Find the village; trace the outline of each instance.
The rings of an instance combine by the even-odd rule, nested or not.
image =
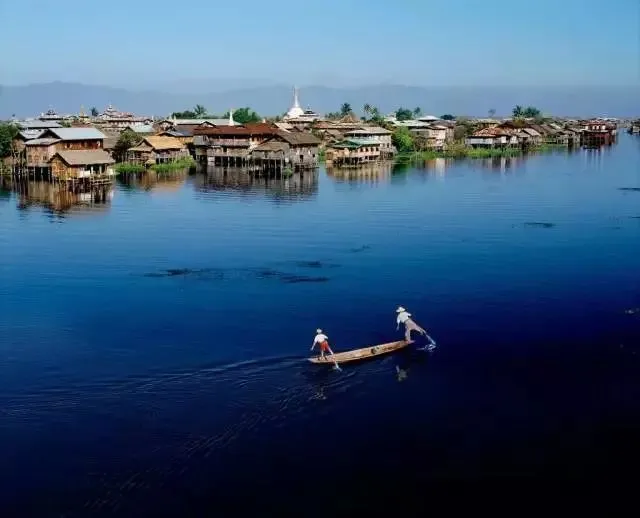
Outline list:
[[[292,105],[282,117],[262,118],[247,108],[234,112],[240,116],[237,121],[232,110],[224,117],[209,117],[202,107],[161,119],[134,115],[109,106],[100,114],[94,107],[90,116],[82,108],[79,115],[63,116],[51,109],[34,119],[8,121],[14,131],[8,150],[4,151],[3,162],[5,174],[72,183],[76,185],[110,182],[118,174],[142,172],[151,169],[162,171],[199,165],[241,169],[255,175],[291,175],[294,171],[315,170],[322,161],[330,168],[360,167],[401,157],[446,158],[514,156],[550,147],[594,148],[615,143],[620,120],[608,118],[583,120],[564,119],[542,116],[537,108],[516,106],[510,118],[496,118],[493,109],[486,118],[422,115],[420,109],[402,109],[383,117],[375,107],[364,105],[365,117],[357,117],[349,104],[345,103],[338,112],[324,116],[310,109],[302,109],[298,89],[294,87]],[[629,124],[629,133],[640,132],[640,122]]]

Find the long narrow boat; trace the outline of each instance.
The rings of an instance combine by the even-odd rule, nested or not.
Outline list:
[[[331,364],[335,361],[339,363],[343,363],[362,360],[390,353],[404,348],[412,342],[403,341],[391,342],[367,347],[338,353],[332,355],[326,352],[324,359],[319,356],[308,357],[308,361],[317,364]]]

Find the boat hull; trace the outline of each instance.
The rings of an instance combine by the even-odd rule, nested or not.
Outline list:
[[[333,364],[334,360],[339,363],[345,363],[364,360],[395,352],[408,346],[411,342],[404,341],[399,341],[386,343],[348,351],[337,353],[333,355],[327,353],[323,359],[319,356],[309,357],[308,361],[315,364]]]

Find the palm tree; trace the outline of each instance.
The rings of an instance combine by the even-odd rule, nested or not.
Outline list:
[[[207,113],[207,111],[205,107],[199,104],[197,104],[193,110],[195,114],[196,118],[203,118]]]
[[[422,112],[420,107],[416,107],[415,109],[414,107],[413,114],[416,119],[417,118],[421,115]]]
[[[370,104],[369,103],[365,103],[363,109],[363,110],[366,115],[370,115],[372,110],[372,108]]]
[[[489,118],[493,118],[494,117],[496,113],[496,109],[492,108],[488,110],[488,114]]]
[[[342,104],[340,111],[341,115],[344,116],[348,115],[353,112],[352,111],[351,104],[346,102]]]
[[[524,110],[522,106],[520,105],[516,105],[512,111],[512,114],[514,118],[520,118],[524,116]]]

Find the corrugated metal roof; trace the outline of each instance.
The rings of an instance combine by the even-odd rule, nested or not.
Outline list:
[[[38,129],[26,129],[28,130],[24,130],[20,131],[20,135],[26,140],[36,139],[40,137],[44,132],[44,130]]]
[[[205,123],[209,123],[218,126],[229,126],[229,118],[223,118],[222,119],[216,118],[209,118],[207,119],[168,119],[168,123],[169,122],[176,126],[187,125],[199,125]]]
[[[112,164],[116,162],[113,159],[106,151],[100,149],[98,150],[81,150],[59,151],[53,156],[60,156],[64,162],[71,166],[86,165],[91,165]]]
[[[52,128],[48,130],[62,140],[95,140],[99,139],[102,140],[106,138],[104,134],[95,128],[87,127],[79,127],[77,128]]]
[[[153,126],[149,124],[133,124],[128,126],[124,129],[129,129],[137,133],[152,133],[155,131]]]
[[[44,121],[33,119],[35,120],[30,120],[20,121],[17,123],[20,128],[25,129],[40,129],[57,128],[61,128],[61,126],[58,122],[52,121]]]
[[[365,127],[361,129],[357,129],[345,132],[345,135],[390,135],[391,133],[390,131],[385,129],[381,127]]]
[[[36,139],[32,139],[26,142],[25,145],[28,146],[38,146],[51,145],[55,143],[60,142],[60,139],[50,138],[38,138]]]

